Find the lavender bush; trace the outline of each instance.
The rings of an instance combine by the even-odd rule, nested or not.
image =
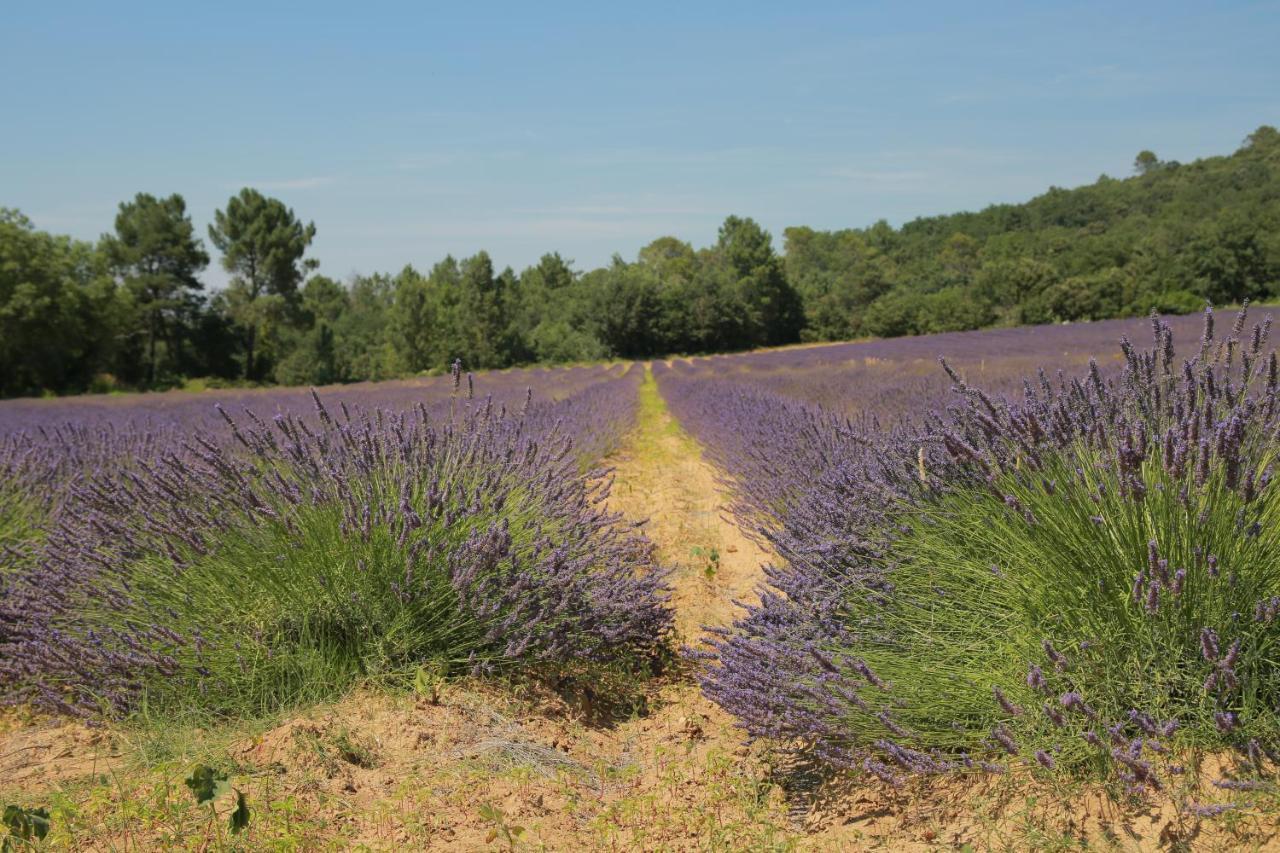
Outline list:
[[[1079,380],[1036,378],[1014,404],[976,390],[951,370],[958,403],[915,427],[888,432],[849,427],[808,464],[810,488],[776,512],[747,487],[742,510],[788,562],[770,569],[771,588],[733,629],[719,633],[703,688],[756,735],[808,741],[826,759],[895,781],[905,772],[930,773],[1019,762],[1046,769],[1089,766],[1120,779],[1132,790],[1157,790],[1180,772],[1171,756],[1185,746],[1239,747],[1259,770],[1277,743],[1280,534],[1272,468],[1277,448],[1277,363],[1265,349],[1269,322],[1247,329],[1243,312],[1228,336],[1216,339],[1210,313],[1199,349],[1179,362],[1169,326],[1153,318],[1154,347],[1144,352],[1122,343],[1123,366],[1112,380],[1095,366]],[[677,385],[668,391],[677,408],[686,392]],[[720,449],[726,461],[752,457]]]
[[[222,434],[201,430],[171,449],[71,487],[36,567],[12,576],[5,608],[13,625],[0,653],[0,675],[10,698],[77,715],[123,715],[133,711],[253,714],[337,691],[357,677],[399,677],[424,665],[440,673],[521,668],[559,674],[642,660],[662,644],[670,623],[663,572],[653,564],[651,546],[600,504],[608,483],[582,471],[583,461],[615,440],[634,410],[634,377],[614,377],[591,388],[577,410],[556,403],[508,412],[491,401],[454,402],[452,415],[433,416],[423,404],[405,412],[326,407],[316,395],[313,418],[281,413],[268,423],[250,413],[228,414]],[[574,447],[574,435],[588,438],[586,455]]]

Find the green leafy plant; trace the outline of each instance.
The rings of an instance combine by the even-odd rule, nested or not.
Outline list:
[[[229,818],[229,823],[230,829],[233,834],[237,834],[248,827],[250,819],[250,811],[247,805],[247,801],[243,792],[236,790],[235,806]]]
[[[720,566],[720,554],[717,548],[696,546],[691,550],[692,556],[703,562],[703,573],[708,580],[712,579],[719,572]]]
[[[363,768],[369,768],[377,766],[378,758],[370,746],[346,729],[340,729],[331,739],[339,757],[347,763]]]
[[[26,808],[15,805],[7,805],[4,811],[3,823],[9,829],[0,846],[0,851],[7,853],[27,847],[34,847],[46,837],[50,828],[50,814],[46,808]]]
[[[489,803],[483,803],[478,812],[479,816],[494,825],[486,837],[486,843],[492,843],[500,837],[510,850],[515,850],[521,837],[525,832],[525,828],[521,826],[508,824],[504,813],[497,807]]]
[[[250,812],[245,795],[242,791],[230,787],[227,774],[208,765],[200,764],[195,767],[185,783],[192,793],[197,805],[208,805],[210,813],[210,826],[217,827],[218,819],[216,800],[230,790],[234,795],[234,807],[228,819],[228,826],[233,835],[239,833],[248,827],[250,819]],[[217,832],[221,838],[221,830]]]
[[[426,697],[432,705],[439,705],[441,690],[446,679],[448,671],[447,663],[441,662],[433,662],[428,664],[419,665],[416,670],[413,681],[414,692],[421,696]]]

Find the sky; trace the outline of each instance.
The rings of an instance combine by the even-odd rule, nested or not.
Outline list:
[[[1280,124],[1280,2],[1148,3],[755,3],[751,2],[419,3],[12,3],[0,19],[0,206],[19,208],[43,229],[93,240],[110,229],[118,203],[140,192],[182,194],[202,236],[215,210],[244,185],[278,197],[318,227],[312,253],[330,276],[396,271],[486,249],[497,265],[523,268],[553,250],[588,270],[666,234],[706,246],[727,214],[753,217],[772,232],[779,249],[787,226],[839,229],[1024,200],[1048,189],[1129,174],[1139,149],[1182,161],[1234,151],[1259,124]],[[207,278],[215,286],[226,279],[214,264]]]

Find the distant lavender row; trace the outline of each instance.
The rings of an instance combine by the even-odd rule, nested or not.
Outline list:
[[[69,424],[79,429],[107,429],[164,432],[174,429],[188,430],[215,427],[220,423],[214,404],[230,411],[248,408],[268,417],[280,413],[308,416],[312,415],[312,399],[307,388],[268,388],[264,389],[84,396],[49,399],[24,399],[0,401],[0,437],[22,432],[33,435]],[[627,371],[625,365],[520,369],[486,372],[477,378],[476,394],[512,408],[522,405],[527,389],[532,389],[538,402],[560,401],[606,378],[615,378]],[[322,397],[369,409],[402,410],[421,403],[432,409],[446,406],[454,391],[454,379],[448,375],[427,378],[332,386],[317,389]]]
[[[1088,368],[1090,359],[1096,359],[1105,376],[1119,370],[1122,362],[1114,343],[1124,335],[1136,339],[1146,334],[1145,320],[1129,319],[1060,325],[1032,326],[939,334],[673,361],[672,372],[682,377],[734,382],[853,416],[873,416],[887,423],[907,414],[917,418],[942,406],[950,392],[950,380],[936,368],[940,355],[970,382],[996,394],[1019,393],[1023,378],[1040,369],[1077,374]],[[1168,323],[1180,340],[1198,334],[1199,316],[1169,318]]]
[[[21,487],[33,499],[51,507],[60,500],[66,479],[87,477],[176,450],[193,431],[202,430],[225,437],[218,408],[231,412],[249,411],[263,417],[290,415],[314,419],[314,403],[306,388],[194,393],[170,392],[153,394],[0,401],[0,479]],[[491,401],[496,408],[517,409],[532,399],[531,419],[549,428],[554,420],[562,421],[559,431],[580,445],[579,455],[587,461],[601,457],[635,417],[632,387],[639,375],[623,365],[554,369],[545,368],[487,373],[465,379],[446,376],[424,379],[320,388],[321,399],[358,408],[401,411],[421,404],[432,417],[445,418],[471,394]]]
[[[779,515],[793,513],[795,502],[813,500],[812,484],[826,472],[838,471],[881,433],[914,432],[955,401],[952,379],[938,365],[942,357],[957,375],[993,395],[1020,396],[1027,379],[1043,369],[1051,376],[1075,376],[1095,364],[1103,377],[1118,374],[1125,363],[1115,344],[1121,337],[1149,335],[1149,320],[1121,320],[960,332],[682,360],[655,364],[654,374],[675,417],[701,442],[714,462],[732,479],[737,507],[752,527],[763,524],[777,531]],[[1203,321],[1199,315],[1165,320],[1173,335],[1195,338]]]

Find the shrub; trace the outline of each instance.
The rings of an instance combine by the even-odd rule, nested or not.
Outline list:
[[[1020,404],[991,399],[952,374],[961,403],[913,436],[860,436],[861,447],[813,482],[827,493],[789,511],[791,528],[832,509],[844,516],[848,541],[817,543],[771,574],[774,591],[716,642],[715,663],[704,676],[705,691],[757,735],[803,739],[833,763],[862,766],[892,781],[902,772],[943,772],[1016,756],[1049,768],[1062,764],[1113,773],[1135,790],[1159,788],[1171,772],[1169,744],[1264,751],[1276,745],[1280,677],[1275,664],[1280,628],[1280,501],[1271,478],[1277,447],[1277,363],[1263,352],[1269,321],[1243,340],[1244,313],[1227,339],[1215,342],[1210,313],[1199,352],[1177,367],[1169,328],[1153,318],[1156,347],[1141,353],[1124,341],[1125,366],[1119,380],[1105,381],[1095,365],[1086,379],[1029,382]]]
[[[0,659],[0,672],[14,696],[64,713],[122,715],[144,706],[156,713],[256,714],[339,691],[357,677],[399,678],[425,665],[438,672],[490,672],[514,668],[556,674],[641,660],[662,642],[670,623],[663,573],[654,567],[650,545],[598,505],[603,491],[580,474],[568,440],[530,430],[521,415],[503,416],[484,403],[437,424],[424,410],[329,413],[317,396],[315,421],[280,414],[270,426],[248,413],[246,426],[227,418],[233,442],[198,432],[185,447],[112,476],[97,477],[73,491],[39,570],[21,577],[30,617]]]
[[[914,295],[904,290],[893,290],[879,297],[868,306],[862,317],[862,329],[868,334],[880,337],[891,337],[914,334],[920,330],[920,300]]]

